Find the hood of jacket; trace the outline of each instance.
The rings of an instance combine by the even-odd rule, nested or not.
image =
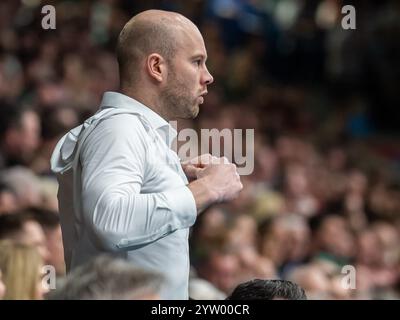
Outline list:
[[[72,129],[59,140],[52,154],[50,162],[52,172],[58,174],[62,174],[72,168],[77,161],[79,153],[79,147],[85,139],[95,128],[100,122],[113,116],[119,114],[133,114],[138,116],[147,131],[149,132],[150,126],[145,118],[141,114],[136,111],[127,109],[110,106],[103,106],[93,116],[89,118],[82,124]]]

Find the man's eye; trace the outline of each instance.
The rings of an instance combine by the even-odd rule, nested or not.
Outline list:
[[[195,60],[195,64],[198,66],[200,66],[201,62],[200,58],[199,60]]]

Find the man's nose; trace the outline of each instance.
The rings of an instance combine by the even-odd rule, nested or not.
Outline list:
[[[212,83],[213,83],[214,79],[210,72],[208,71],[207,67],[205,67],[205,71],[204,82],[207,86],[208,85]]]

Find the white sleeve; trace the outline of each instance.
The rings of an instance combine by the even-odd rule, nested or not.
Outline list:
[[[137,117],[132,115],[118,115],[104,121],[90,134],[82,147],[81,154],[82,173],[81,177],[82,189],[82,203],[85,222],[102,245],[110,249],[117,249],[139,247],[161,238],[176,230],[189,227],[194,224],[197,214],[194,197],[188,187],[184,185],[180,187],[167,190],[165,192],[141,194],[141,188],[146,170],[147,139],[145,130]]]

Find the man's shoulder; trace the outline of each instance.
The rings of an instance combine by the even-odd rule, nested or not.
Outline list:
[[[85,159],[85,154],[89,153],[98,152],[103,153],[111,150],[144,150],[148,148],[149,142],[149,137],[139,115],[131,114],[116,114],[100,120],[82,143],[82,155]]]
[[[111,116],[101,120],[97,127],[102,130],[107,130],[107,132],[117,134],[126,134],[127,132],[131,133],[142,134],[146,134],[145,126],[142,119],[139,114],[129,113],[121,113],[112,115]]]

